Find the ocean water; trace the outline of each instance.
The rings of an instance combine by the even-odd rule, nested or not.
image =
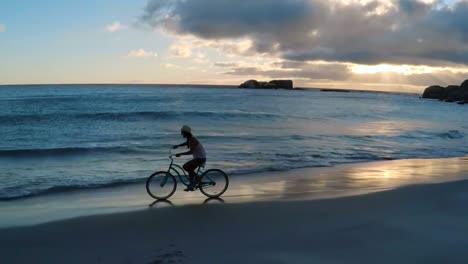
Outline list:
[[[343,163],[406,158],[465,156],[468,150],[468,110],[465,106],[421,99],[416,95],[363,92],[343,93],[325,93],[314,90],[247,90],[223,88],[134,85],[81,85],[65,86],[55,85],[51,86],[0,86],[0,201],[82,188],[95,188],[144,181],[152,172],[167,169],[169,162],[167,157],[170,146],[184,142],[178,131],[183,124],[190,125],[207,150],[208,156],[207,168],[221,168],[236,177],[243,177],[252,172],[287,170],[297,168],[330,166]],[[180,164],[188,159],[180,159]]]

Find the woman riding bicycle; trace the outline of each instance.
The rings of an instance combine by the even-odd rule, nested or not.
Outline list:
[[[176,153],[176,157],[187,155],[193,155],[193,159],[184,164],[183,167],[189,174],[190,178],[190,182],[189,186],[184,191],[193,191],[196,185],[200,180],[199,176],[194,172],[197,168],[205,164],[206,160],[206,154],[205,150],[203,146],[195,136],[193,136],[190,126],[184,125],[181,130],[181,135],[186,138],[186,142],[178,145],[173,146],[173,150],[179,147],[186,146],[189,148],[189,151],[177,154]]]

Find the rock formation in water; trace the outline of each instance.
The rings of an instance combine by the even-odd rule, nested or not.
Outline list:
[[[451,102],[457,102],[461,104],[468,103],[468,80],[465,80],[460,86],[456,85],[450,85],[445,88],[437,85],[426,88],[423,94],[422,98],[433,99],[438,99],[442,101]]]
[[[240,85],[239,88],[243,88],[264,89],[294,89],[292,80],[273,80],[269,82],[260,82],[256,80],[248,80]]]

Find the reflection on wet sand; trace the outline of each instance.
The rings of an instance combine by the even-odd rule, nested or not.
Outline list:
[[[161,208],[170,207],[174,206],[174,203],[172,201],[168,200],[157,200],[153,202],[147,207],[152,208]],[[208,198],[202,201],[201,204],[221,204],[225,203],[224,199],[220,198]]]
[[[220,198],[207,198],[209,199],[205,199],[203,203],[204,204],[223,204],[225,203],[224,199]]]
[[[242,196],[253,200],[270,198],[287,199],[311,199],[335,197],[380,191],[411,184],[443,182],[468,178],[468,156],[459,158],[433,159],[415,159],[373,162],[369,163],[340,165],[332,168],[302,169],[289,172],[271,173],[268,178],[240,183],[231,190],[233,197]]]
[[[175,205],[169,200],[157,200],[153,202],[148,206],[151,208],[157,208],[170,207]]]
[[[228,191],[219,200],[206,200],[205,196],[199,192],[184,192],[179,189],[170,201],[154,201],[147,194],[142,184],[95,190],[88,190],[62,194],[56,194],[9,202],[0,202],[0,210],[3,214],[0,218],[0,227],[15,225],[27,225],[87,215],[124,212],[145,208],[156,209],[184,205],[208,206],[213,204],[284,200],[300,200],[330,198],[374,192],[411,184],[428,183],[468,179],[468,156],[459,158],[431,159],[413,159],[352,164],[342,165],[326,168],[312,168],[238,176],[232,176]]]

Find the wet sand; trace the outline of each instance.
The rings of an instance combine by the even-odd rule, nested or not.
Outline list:
[[[7,202],[0,202],[0,228],[5,227],[32,225],[82,216],[144,210],[148,208],[157,208],[224,203],[229,204],[246,203],[270,201],[288,201],[332,198],[377,192],[413,184],[428,183],[434,183],[467,179],[468,173],[468,156],[457,158],[433,159],[414,159],[348,164],[324,168],[308,168],[282,172],[268,172],[259,174],[232,176],[230,187],[222,200],[207,200],[200,192],[184,193],[180,184],[178,190],[169,202],[156,202],[146,194],[144,183],[119,187],[61,193]]]
[[[169,202],[154,202],[147,197],[141,185],[54,195],[2,203],[2,223],[9,225],[24,225],[48,222],[38,225],[0,229],[0,255],[3,263],[244,263],[465,263],[468,259],[468,209],[468,181],[462,180],[468,176],[467,158],[402,160],[343,165],[331,168],[304,169],[287,172],[268,173],[247,177],[234,177],[232,188],[223,200],[205,201],[200,193],[181,193]],[[50,222],[51,219],[61,219],[90,214],[94,215]]]
[[[0,253],[4,263],[304,263],[465,263],[468,258],[468,209],[468,181],[454,182],[404,187],[399,189],[357,196],[319,200],[207,205],[190,205],[171,208],[155,209],[78,218],[28,227],[0,229]]]

